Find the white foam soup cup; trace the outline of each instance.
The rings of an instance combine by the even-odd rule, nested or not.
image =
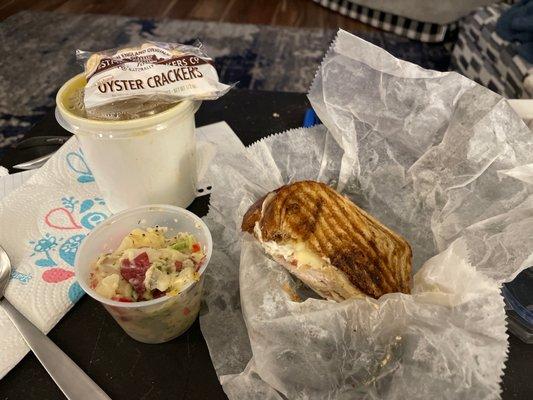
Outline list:
[[[194,116],[201,102],[184,100],[166,110],[150,116],[135,119],[115,121],[88,119],[80,112],[79,97],[75,95],[86,85],[85,75],[80,74],[66,82],[60,89],[56,97],[56,119],[63,128],[75,134],[80,143],[84,156],[109,209],[113,212],[117,212],[140,205],[153,204],[170,204],[186,208],[194,199],[196,194],[197,172],[195,126]]]
[[[199,312],[205,271],[208,265],[212,252],[212,238],[209,230],[203,221],[194,214],[182,208],[169,205],[150,205],[139,207],[118,213],[101,223],[85,238],[80,247],[75,260],[76,279],[84,291],[102,304],[129,336],[143,343],[163,343],[180,335],[188,329],[195,320]],[[186,232],[194,235],[203,249],[206,257],[198,272],[199,280],[191,283],[174,296],[165,296],[152,300],[136,302],[120,302],[103,297],[91,288],[90,281],[91,272],[99,255],[114,251],[125,237],[135,228],[145,228],[157,226],[169,228],[167,234],[170,238],[180,232]]]

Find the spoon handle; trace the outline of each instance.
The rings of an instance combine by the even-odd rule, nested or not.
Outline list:
[[[103,390],[87,375],[58,347],[45,335],[29,321],[12,305],[4,298],[0,303],[10,319],[19,331],[28,345],[60,389],[69,400],[110,400]]]

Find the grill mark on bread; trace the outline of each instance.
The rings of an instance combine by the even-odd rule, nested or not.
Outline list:
[[[313,206],[313,203],[317,201],[318,196],[323,196],[330,195],[328,205],[330,206],[328,210],[335,223],[328,223],[325,221],[319,232],[315,230],[315,234],[318,244],[317,248],[311,250],[316,250],[320,249],[319,255],[329,257],[333,265],[342,270],[348,277],[353,284],[361,290],[377,297],[381,294],[379,287],[386,283],[384,289],[389,291],[392,287],[387,280],[382,282],[379,275],[379,269],[376,270],[375,261],[366,256],[365,252],[370,250],[365,244],[363,236],[357,238],[357,246],[350,245],[350,248],[342,247],[350,240],[343,240],[345,236],[349,236],[343,226],[350,218],[336,218],[338,213],[333,212],[339,201],[345,201],[345,199],[340,197],[333,197],[335,193],[324,186],[322,192],[312,191],[304,184],[297,184],[288,187],[284,187],[279,194],[283,200],[279,201],[281,208],[287,198],[293,191],[295,200],[299,200],[306,209]],[[342,230],[335,235],[328,235],[324,233],[322,228],[334,227]],[[336,247],[338,251],[323,251],[328,248],[328,244],[335,243],[334,239],[339,244],[331,247]],[[288,230],[298,233],[298,229],[290,225],[291,219],[286,220]],[[352,235],[360,230],[351,226]],[[364,264],[368,268],[360,268],[360,264]],[[285,216],[282,210],[277,215]],[[315,227],[317,221],[313,221]]]
[[[252,233],[256,223],[260,218],[261,211],[263,203],[267,196],[265,195],[254,203],[252,205],[247,211],[244,216],[241,226],[241,230],[247,232]]]
[[[328,224],[326,216],[324,216],[324,225],[328,227],[332,225],[338,227],[342,233],[337,235],[341,243],[350,243],[350,248],[340,253],[336,260],[332,255],[328,254],[333,263],[339,267],[350,277],[355,268],[359,269],[357,265],[364,263],[371,270],[365,271],[373,288],[379,288],[384,282],[385,286],[384,290],[390,290],[394,287],[394,283],[389,279],[381,280],[379,274],[381,267],[378,256],[378,252],[375,246],[375,242],[368,239],[373,235],[369,234],[367,236],[350,216],[350,212],[343,212],[345,204],[347,200],[332,190],[325,190],[319,194],[328,197],[330,206],[328,209],[337,224]],[[358,209],[349,210],[356,213]],[[360,255],[360,257],[353,257],[356,255]],[[360,260],[355,258],[361,258]]]
[[[308,245],[309,250],[314,251],[319,257],[328,257],[331,261],[331,251],[329,248],[332,242],[332,238],[339,236],[345,236],[344,232],[332,232],[333,234],[328,235],[324,228],[332,229],[333,226],[338,229],[340,224],[335,223],[333,224],[324,223],[320,224],[315,224],[315,230],[311,240],[308,240]],[[358,281],[352,282],[359,290],[363,290],[365,288],[361,287],[361,281],[365,281],[371,278],[366,271],[357,269],[358,270],[353,272],[357,273]],[[312,216],[313,214],[309,209],[310,204],[314,203],[306,200],[300,208],[303,217]],[[304,196],[304,199],[310,200],[314,194],[310,193],[308,194],[304,188],[297,196]],[[350,279],[349,274],[346,274],[345,269],[338,265],[332,264],[333,266],[343,272]],[[320,215],[322,220],[323,215]]]
[[[412,254],[410,246],[407,241],[393,231],[391,230],[365,211],[360,208],[360,214],[365,217],[365,221],[370,221],[374,220],[378,224],[374,224],[375,228],[377,229],[386,236],[394,239],[393,241],[392,256],[395,256],[403,262],[400,264],[409,263],[409,265]],[[393,268],[394,266],[390,264],[391,275],[399,282],[406,282],[406,284],[402,285],[402,290],[409,288],[409,276],[406,276],[406,270],[402,268]],[[400,249],[405,246],[408,250],[406,257],[401,256]]]
[[[365,233],[350,217],[350,213],[344,213],[345,217],[340,219],[347,227],[344,231],[345,235],[349,237],[348,231],[354,233],[358,239],[356,243],[352,243],[352,251],[346,253],[346,262],[341,264],[349,277],[351,272],[355,268],[345,264],[353,264],[357,266],[362,262],[372,271],[366,271],[372,283],[375,287],[379,287],[381,282],[379,274],[380,264],[377,250],[370,245],[368,237],[372,235],[365,235]],[[327,190],[322,194],[330,197],[332,206],[331,209],[337,211],[337,215],[342,215],[341,207],[346,200],[331,190]],[[389,290],[393,287],[387,280],[386,283],[388,287],[384,290]],[[354,256],[360,254],[363,260],[357,260]],[[359,210],[355,209],[351,210],[356,212]]]
[[[320,230],[324,234],[320,236],[323,242],[323,246],[329,249],[322,254],[329,258],[334,265],[346,274],[352,283],[360,289],[364,289],[368,292],[376,293],[376,289],[379,285],[375,278],[375,271],[368,271],[355,267],[357,264],[353,258],[354,255],[358,255],[358,258],[365,258],[365,252],[360,250],[364,246],[361,238],[357,238],[358,247],[349,241],[346,225],[347,219],[339,213],[335,203],[336,199],[326,198],[325,202],[330,206],[327,209],[327,215],[321,215],[322,223],[318,225]],[[342,244],[339,246],[330,246],[335,241]],[[330,193],[322,192],[318,196],[326,196]],[[346,264],[352,264],[351,268]],[[352,240],[357,239],[352,236]],[[356,275],[356,280],[352,275]],[[351,232],[356,234],[356,231]]]
[[[308,217],[301,221],[299,225],[290,224],[292,230],[305,241],[307,240],[316,233],[317,225],[322,208],[323,202],[318,199],[315,207],[312,208],[306,207],[306,203],[302,203],[303,205],[296,203],[290,203],[293,209],[297,207],[297,213],[290,214],[294,217],[297,217],[298,214],[302,214],[306,209]],[[288,218],[288,222],[292,221]]]
[[[388,242],[392,242],[392,254],[397,253],[399,248],[405,245],[410,248],[407,242],[398,235],[379,222],[378,220],[356,205],[332,190],[328,193],[341,197],[343,201],[339,203],[341,205],[346,208],[352,208],[356,212],[358,217],[368,224],[367,225],[384,234],[389,239]],[[395,266],[388,262],[384,263],[380,260],[379,255],[381,253],[376,243],[375,238],[376,236],[369,230],[367,238],[368,247],[372,248],[374,257],[379,266],[379,269],[389,272],[383,276],[387,282],[391,287],[395,286],[394,281],[401,277],[398,275],[404,270],[401,268],[395,268]],[[356,229],[354,226],[352,223],[352,228]],[[349,217],[348,220],[352,221]],[[350,215],[349,211],[347,214]],[[388,257],[391,262],[390,257]]]
[[[373,264],[373,260],[366,256],[366,252],[372,251],[365,244],[362,236],[359,231],[348,225],[349,219],[342,215],[337,203],[338,199],[330,196],[324,201],[329,205],[326,212],[330,215],[322,215],[323,224],[319,224],[319,230],[324,233],[318,238],[321,243],[321,248],[328,248],[324,251],[319,255],[329,258],[332,264],[345,273],[353,284],[361,290],[370,291],[377,296],[380,292],[375,290],[380,286],[378,272]],[[371,271],[359,268],[360,263],[366,263]],[[327,196],[332,194],[325,191],[319,193],[318,196]],[[307,196],[311,197],[312,195],[308,190],[303,189]],[[333,234],[327,234],[326,229],[330,229]],[[348,232],[352,233],[351,239]],[[389,290],[392,287],[387,285]],[[355,247],[353,241],[356,241]],[[354,279],[354,274],[357,279]]]
[[[273,240],[280,244],[287,244],[291,241],[302,242],[313,252],[322,258],[329,258],[333,267],[337,268],[345,274],[355,288],[376,298],[388,292],[401,291],[409,294],[411,251],[409,244],[400,236],[383,225],[376,219],[324,184],[310,181],[306,181],[284,186],[276,190],[265,208],[263,216],[257,214],[258,202],[260,208],[266,197],[255,203],[245,215],[242,225],[243,230],[252,231],[256,221],[260,219],[260,228],[265,242]]]

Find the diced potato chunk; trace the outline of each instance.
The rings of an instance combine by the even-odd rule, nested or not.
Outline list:
[[[117,274],[112,274],[102,279],[98,285],[96,286],[95,291],[103,297],[110,298],[114,296],[118,287],[119,282],[120,278]]]

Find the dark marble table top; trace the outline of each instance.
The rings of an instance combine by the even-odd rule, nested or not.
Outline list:
[[[143,344],[135,341],[125,334],[108,313],[94,300],[85,295],[50,333],[49,337],[60,347],[115,400],[159,399],[226,399],[225,395],[218,381],[197,322],[182,336],[168,343],[155,345]],[[197,115],[197,126],[225,120],[234,130],[246,146],[269,134],[301,126],[305,109],[310,106],[304,94],[251,91],[240,90],[231,92],[216,102],[205,102]],[[0,382],[0,400],[24,399],[33,400],[62,399],[62,394],[31,352],[10,372]],[[533,348],[510,335],[509,357],[502,385],[504,399],[533,399],[533,382],[530,369],[533,365]],[[28,136],[67,134],[58,126],[51,112],[29,132]],[[37,156],[36,149],[25,153],[9,150],[0,165],[10,166]],[[197,199],[189,209],[201,216],[207,212],[208,196]]]

